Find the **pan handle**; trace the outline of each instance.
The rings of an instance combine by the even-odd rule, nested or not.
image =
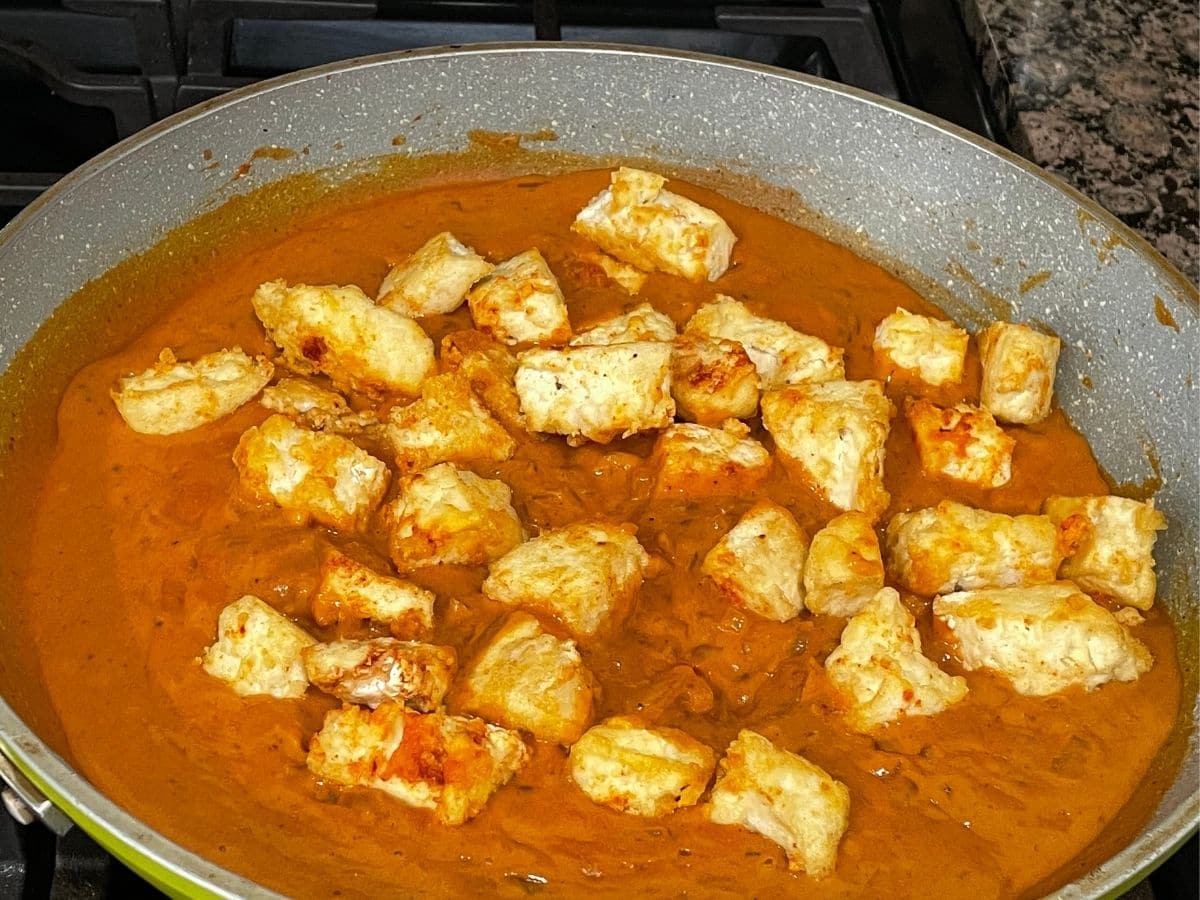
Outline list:
[[[46,797],[29,779],[24,776],[4,753],[0,751],[0,780],[5,786],[0,791],[0,800],[13,818],[21,824],[31,824],[35,819],[40,821],[58,836],[64,836],[73,826],[73,822]]]

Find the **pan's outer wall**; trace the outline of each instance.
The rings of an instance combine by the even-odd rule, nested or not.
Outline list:
[[[1195,635],[1196,608],[1190,585],[1196,571],[1200,394],[1196,369],[1197,317],[1195,293],[1162,259],[1099,208],[1016,159],[909,109],[814,79],[718,59],[628,48],[514,45],[397,54],[301,73],[207,104],[130,140],[87,166],[6,229],[0,242],[0,372],[53,310],[88,281],[229,197],[293,173],[318,171],[381,155],[446,153],[465,147],[471,129],[533,134],[553,130],[556,150],[592,157],[650,157],[670,168],[719,170],[793,191],[804,206],[961,299],[949,310],[973,326],[1001,317],[1038,322],[1065,340],[1057,385],[1060,401],[1091,441],[1101,463],[1118,483],[1139,484],[1162,478],[1156,499],[1171,524],[1158,555],[1167,600],[1186,635]],[[43,748],[6,706],[0,709],[0,738],[78,816],[95,817],[160,861],[155,878],[178,891],[194,880],[221,891],[244,892],[248,886],[147,832],[114,808]],[[1143,834],[1126,850],[1061,893],[1065,896],[1105,894],[1156,860],[1197,821],[1197,748],[1192,727],[1182,768]],[[1186,702],[1195,703],[1195,646],[1185,646]],[[295,155],[254,153],[267,144],[304,152]],[[753,205],[759,200],[749,188],[736,198]]]

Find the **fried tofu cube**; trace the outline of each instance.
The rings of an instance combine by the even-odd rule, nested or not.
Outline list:
[[[376,415],[370,411],[354,412],[341,395],[334,391],[324,389],[306,380],[298,378],[284,378],[275,384],[264,389],[259,402],[264,408],[285,415],[302,425],[315,431],[354,434],[366,432],[379,424]]]
[[[403,472],[418,471],[443,462],[502,461],[511,458],[517,447],[514,439],[487,410],[473,392],[468,378],[463,372],[449,372],[431,378],[422,386],[420,398],[404,406],[392,407],[383,432],[393,450],[398,468]]]
[[[493,270],[494,266],[448,232],[441,232],[430,239],[405,259],[391,268],[381,284],[376,300],[378,304],[410,318],[452,313],[463,303],[470,287]]]
[[[525,538],[519,517],[512,505],[512,491],[500,480],[483,478],[468,470],[445,463],[407,477],[402,481],[399,496],[384,509],[383,520],[388,530],[390,555],[399,570],[404,572],[435,565],[485,565],[509,552]]]
[[[226,416],[250,400],[267,384],[273,373],[273,365],[263,357],[253,358],[236,347],[205,355],[192,362],[179,362],[169,348],[163,350],[154,366],[139,374],[122,377],[110,394],[120,415],[133,430],[142,434],[166,435],[188,431]]]
[[[850,511],[837,516],[816,533],[809,548],[803,576],[805,606],[814,614],[847,617],[857,614],[883,587],[885,575],[879,543],[870,518],[861,513]]]
[[[988,669],[1007,677],[1020,695],[1046,696],[1076,685],[1090,691],[1110,681],[1131,682],[1152,668],[1152,654],[1109,611],[1098,605],[1070,581],[1051,584],[951,593],[934,599],[933,614],[951,632],[964,667],[969,670]]]
[[[594,248],[589,248],[575,254],[584,265],[596,268],[608,279],[614,282],[631,295],[636,295],[643,287],[647,277],[647,273],[636,267],[628,264]]]
[[[885,447],[894,410],[878,381],[832,381],[818,384],[808,384],[765,393],[761,400],[763,424],[774,440],[778,451],[794,473],[817,489],[826,500],[839,510],[864,512],[874,521],[888,506],[891,497],[884,487]]]
[[[825,667],[831,681],[848,704],[846,719],[855,730],[867,732],[907,716],[928,716],[937,714],[965,697],[968,690],[964,677],[947,675],[921,652],[921,639],[913,617],[901,602],[898,592],[891,588],[882,588],[846,625],[837,648],[826,658]]]
[[[708,496],[730,496],[745,495],[760,486],[770,473],[772,464],[770,453],[757,441],[749,437],[750,427],[732,418],[721,429],[695,424],[673,424],[659,436],[654,453],[659,465],[654,495],[693,499]]]
[[[729,746],[719,764],[717,776],[706,811],[709,820],[717,824],[736,825],[761,835],[781,846],[787,856],[790,872],[805,872],[816,879],[826,877],[834,871],[839,843],[849,823],[850,797],[848,787],[805,758],[777,747],[770,740],[751,730],[742,730]]]
[[[845,377],[842,349],[833,347],[817,337],[803,333],[782,322],[754,315],[743,303],[724,295],[717,295],[715,300],[701,307],[685,325],[685,334],[738,342],[753,362],[760,377],[763,390],[770,390],[789,385],[839,380]]]
[[[375,708],[387,701],[400,702],[420,711],[433,711],[439,707],[451,683],[457,660],[454,648],[385,637],[366,640],[342,640],[308,646],[301,653],[309,683],[345,702]]]
[[[311,520],[341,531],[363,530],[387,489],[390,474],[385,464],[342,436],[312,432],[297,425],[285,416],[276,414],[269,417],[259,426],[248,429],[240,439],[233,456],[243,486],[257,499],[274,502],[302,522]]]
[[[323,781],[351,787],[365,787],[383,791],[411,807],[431,810],[443,825],[459,825],[479,814],[494,792],[507,783],[526,762],[530,753],[518,733],[473,718],[449,715],[443,712],[418,713],[394,702],[385,702],[373,711],[355,705],[327,712],[322,729],[311,740],[307,758],[308,769]]]
[[[316,643],[315,639],[259,598],[251,595],[246,595],[224,607],[218,618],[217,640],[205,652],[202,659],[203,669],[210,675],[228,683],[239,696],[267,695],[283,699],[299,698],[305,693],[308,683],[302,658],[304,649]]]
[[[701,569],[734,605],[774,621],[783,622],[795,618],[803,608],[803,589],[801,580],[808,549],[808,537],[787,510],[769,501],[757,502],[704,558]]]
[[[572,334],[564,298],[556,278],[539,251],[532,249],[501,263],[471,289],[466,297],[475,327],[507,344],[532,343],[558,345],[565,344]]]
[[[577,636],[589,636],[596,633],[619,609],[629,603],[641,585],[650,558],[632,533],[619,526],[598,522],[578,522],[545,533],[516,547],[493,564],[483,586],[484,594],[495,601],[512,606],[521,606],[551,614]]]
[[[875,331],[873,349],[884,366],[907,373],[932,386],[956,383],[962,378],[969,339],[968,333],[950,322],[912,313],[898,307],[895,312],[885,317]]]
[[[1166,529],[1166,522],[1161,512],[1155,509],[1152,500],[1145,502],[1114,496],[1069,497],[1051,496],[1044,502],[1043,511],[1060,530],[1073,517],[1080,517],[1088,523],[1083,538],[1059,570],[1061,577],[1072,580],[1086,590],[1105,595],[1142,610],[1148,610],[1154,602],[1156,591],[1153,550],[1158,530]]]
[[[646,341],[659,341],[668,342],[674,339],[677,333],[676,326],[670,317],[660,312],[648,303],[642,303],[626,312],[603,321],[575,335],[570,342],[570,346],[597,346]]]
[[[593,198],[576,217],[572,229],[614,257],[644,270],[665,272],[696,281],[715,281],[727,270],[736,237],[725,221],[715,212],[691,200],[663,189],[667,179],[660,175],[622,166],[610,176],[610,185]]]
[[[665,427],[671,422],[675,409],[670,390],[670,344],[657,342],[638,342],[605,346],[574,347],[562,350],[536,349],[519,354],[515,385],[529,429],[538,432],[563,435],[576,447],[588,440],[603,443],[643,431]]]
[[[514,383],[517,366],[517,359],[506,346],[481,332],[472,329],[449,333],[441,340],[441,362],[450,371],[457,371],[465,375],[477,397],[499,422],[511,432],[525,433],[526,425]]]
[[[978,335],[982,367],[981,402],[996,418],[1006,422],[1029,425],[1040,422],[1049,415],[1057,362],[1062,342],[1056,337],[1042,334],[1025,325],[1014,325],[997,321]]]
[[[1012,456],[1016,441],[1006,434],[987,410],[961,403],[945,409],[925,399],[910,400],[905,403],[905,413],[915,439],[923,471],[928,476],[939,476],[985,488],[997,488],[1007,483],[1011,477]]]
[[[544,630],[534,616],[519,611],[511,613],[465,673],[456,694],[458,708],[509,728],[527,731],[539,739],[568,746],[578,740],[591,720],[595,682],[583,663],[574,641],[559,638]]]
[[[894,515],[887,527],[886,540],[888,553],[887,566],[891,578],[904,589],[925,596],[952,591],[1025,585],[1053,582],[1066,550],[1060,531],[1046,515],[1011,516],[973,508],[953,501],[942,501],[938,506]]]
[[[717,425],[729,418],[744,419],[752,417],[758,408],[761,383],[756,366],[738,342],[685,334],[675,340],[671,358],[671,389],[679,417],[705,425]]]
[[[594,802],[628,814],[646,817],[664,816],[677,809],[695,805],[707,786],[715,768],[715,755],[712,749],[680,730],[650,726],[637,717],[620,716],[610,718],[588,730],[570,750],[570,774],[573,781]]]
[[[359,622],[365,620],[386,624],[394,635],[401,637],[418,633],[432,628],[435,597],[433,593],[409,582],[379,573],[341,552],[333,551],[326,554],[322,562],[320,583],[311,603],[311,613],[318,626],[328,626],[342,622]]]
[[[289,286],[282,280],[263,283],[252,296],[252,304],[269,337],[280,348],[289,367],[301,374],[325,374],[341,390],[355,391],[373,399],[392,392],[414,397],[423,381],[435,371],[433,342],[415,321],[376,304],[356,286],[312,286],[301,284]]]

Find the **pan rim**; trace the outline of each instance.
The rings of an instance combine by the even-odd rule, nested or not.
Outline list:
[[[435,57],[528,53],[548,54],[571,53],[668,58],[745,71],[802,84],[827,93],[845,96],[867,105],[882,108],[888,112],[980,149],[1063,193],[1145,257],[1174,285],[1193,313],[1200,313],[1200,291],[1157,248],[1093,199],[1031,161],[964,128],[906,104],[851,86],[775,66],[704,53],[631,44],[563,41],[551,42],[525,41],[443,45],[373,54],[316,66],[248,84],[175,113],[126,138],[77,167],[36,198],[0,231],[0,248],[45,204],[70,190],[77,182],[89,179],[147,143],[165,136],[182,126],[243,102],[312,79],[343,74],[407,60]]]

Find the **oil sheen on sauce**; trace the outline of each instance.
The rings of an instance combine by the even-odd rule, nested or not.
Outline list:
[[[80,770],[120,805],[186,847],[283,893],[307,896],[563,896],[925,896],[981,898],[1018,895],[1077,855],[1113,816],[1140,779],[1176,717],[1180,681],[1170,621],[1158,606],[1137,630],[1157,661],[1140,681],[1038,699],[1020,697],[994,676],[968,673],[969,697],[937,717],[903,720],[868,738],[845,730],[820,665],[839,637],[843,619],[808,616],[780,625],[732,610],[698,575],[699,560],[754,499],[651,502],[650,437],[570,450],[561,439],[525,440],[512,461],[474,467],[511,485],[516,507],[532,531],[591,516],[636,523],[641,542],[667,565],[644,585],[632,614],[609,633],[581,642],[582,655],[602,687],[596,718],[633,711],[722,748],[747,726],[822,766],[851,789],[851,814],[834,875],[820,882],[789,873],[777,846],[746,831],[707,823],[698,807],[656,820],[626,816],[593,804],[568,781],[563,749],[538,744],[531,762],[473,822],[451,829],[381,793],[319,785],[304,767],[307,742],[334,701],[312,689],[304,700],[242,699],[202,672],[197,658],[213,639],[218,610],[244,593],[256,593],[325,638],[306,616],[322,543],[349,538],[288,524],[279,512],[242,499],[230,455],[240,433],[267,415],[255,402],[220,422],[169,438],[139,436],[122,424],[107,394],[117,376],[146,368],[166,345],[184,359],[227,346],[270,352],[248,298],[265,279],[358,284],[373,294],[387,265],[444,228],[495,261],[538,246],[560,279],[577,330],[637,302],[577,259],[584,243],[568,231],[573,216],[606,182],[606,172],[440,186],[327,210],[296,227],[224,250],[203,276],[179,287],[180,302],[135,341],[79,372],[60,403],[58,444],[41,485],[27,576],[17,596],[33,626],[47,686]],[[697,188],[673,185],[721,213],[740,237],[732,268],[716,288],[845,349],[848,378],[874,377],[871,339],[876,322],[899,306],[928,314],[936,310],[898,279],[815,235]],[[1041,426],[1009,429],[1017,440],[1011,483],[986,492],[922,478],[903,417],[894,420],[885,467],[894,512],[951,498],[1003,512],[1035,512],[1046,494],[1108,493],[1087,444],[1057,411]],[[482,570],[441,566],[417,577],[439,595],[433,641],[454,644],[466,661],[504,609],[480,595]],[[715,288],[655,274],[641,294],[681,325]],[[789,506],[811,535],[833,512],[789,482],[778,468],[762,492]],[[962,669],[929,631],[928,601],[906,597],[924,632],[927,653],[953,674]],[[934,396],[943,403],[978,396],[978,360],[971,356],[964,385]],[[434,339],[471,323],[462,312],[423,321]],[[369,533],[357,541],[386,558],[383,534]]]

